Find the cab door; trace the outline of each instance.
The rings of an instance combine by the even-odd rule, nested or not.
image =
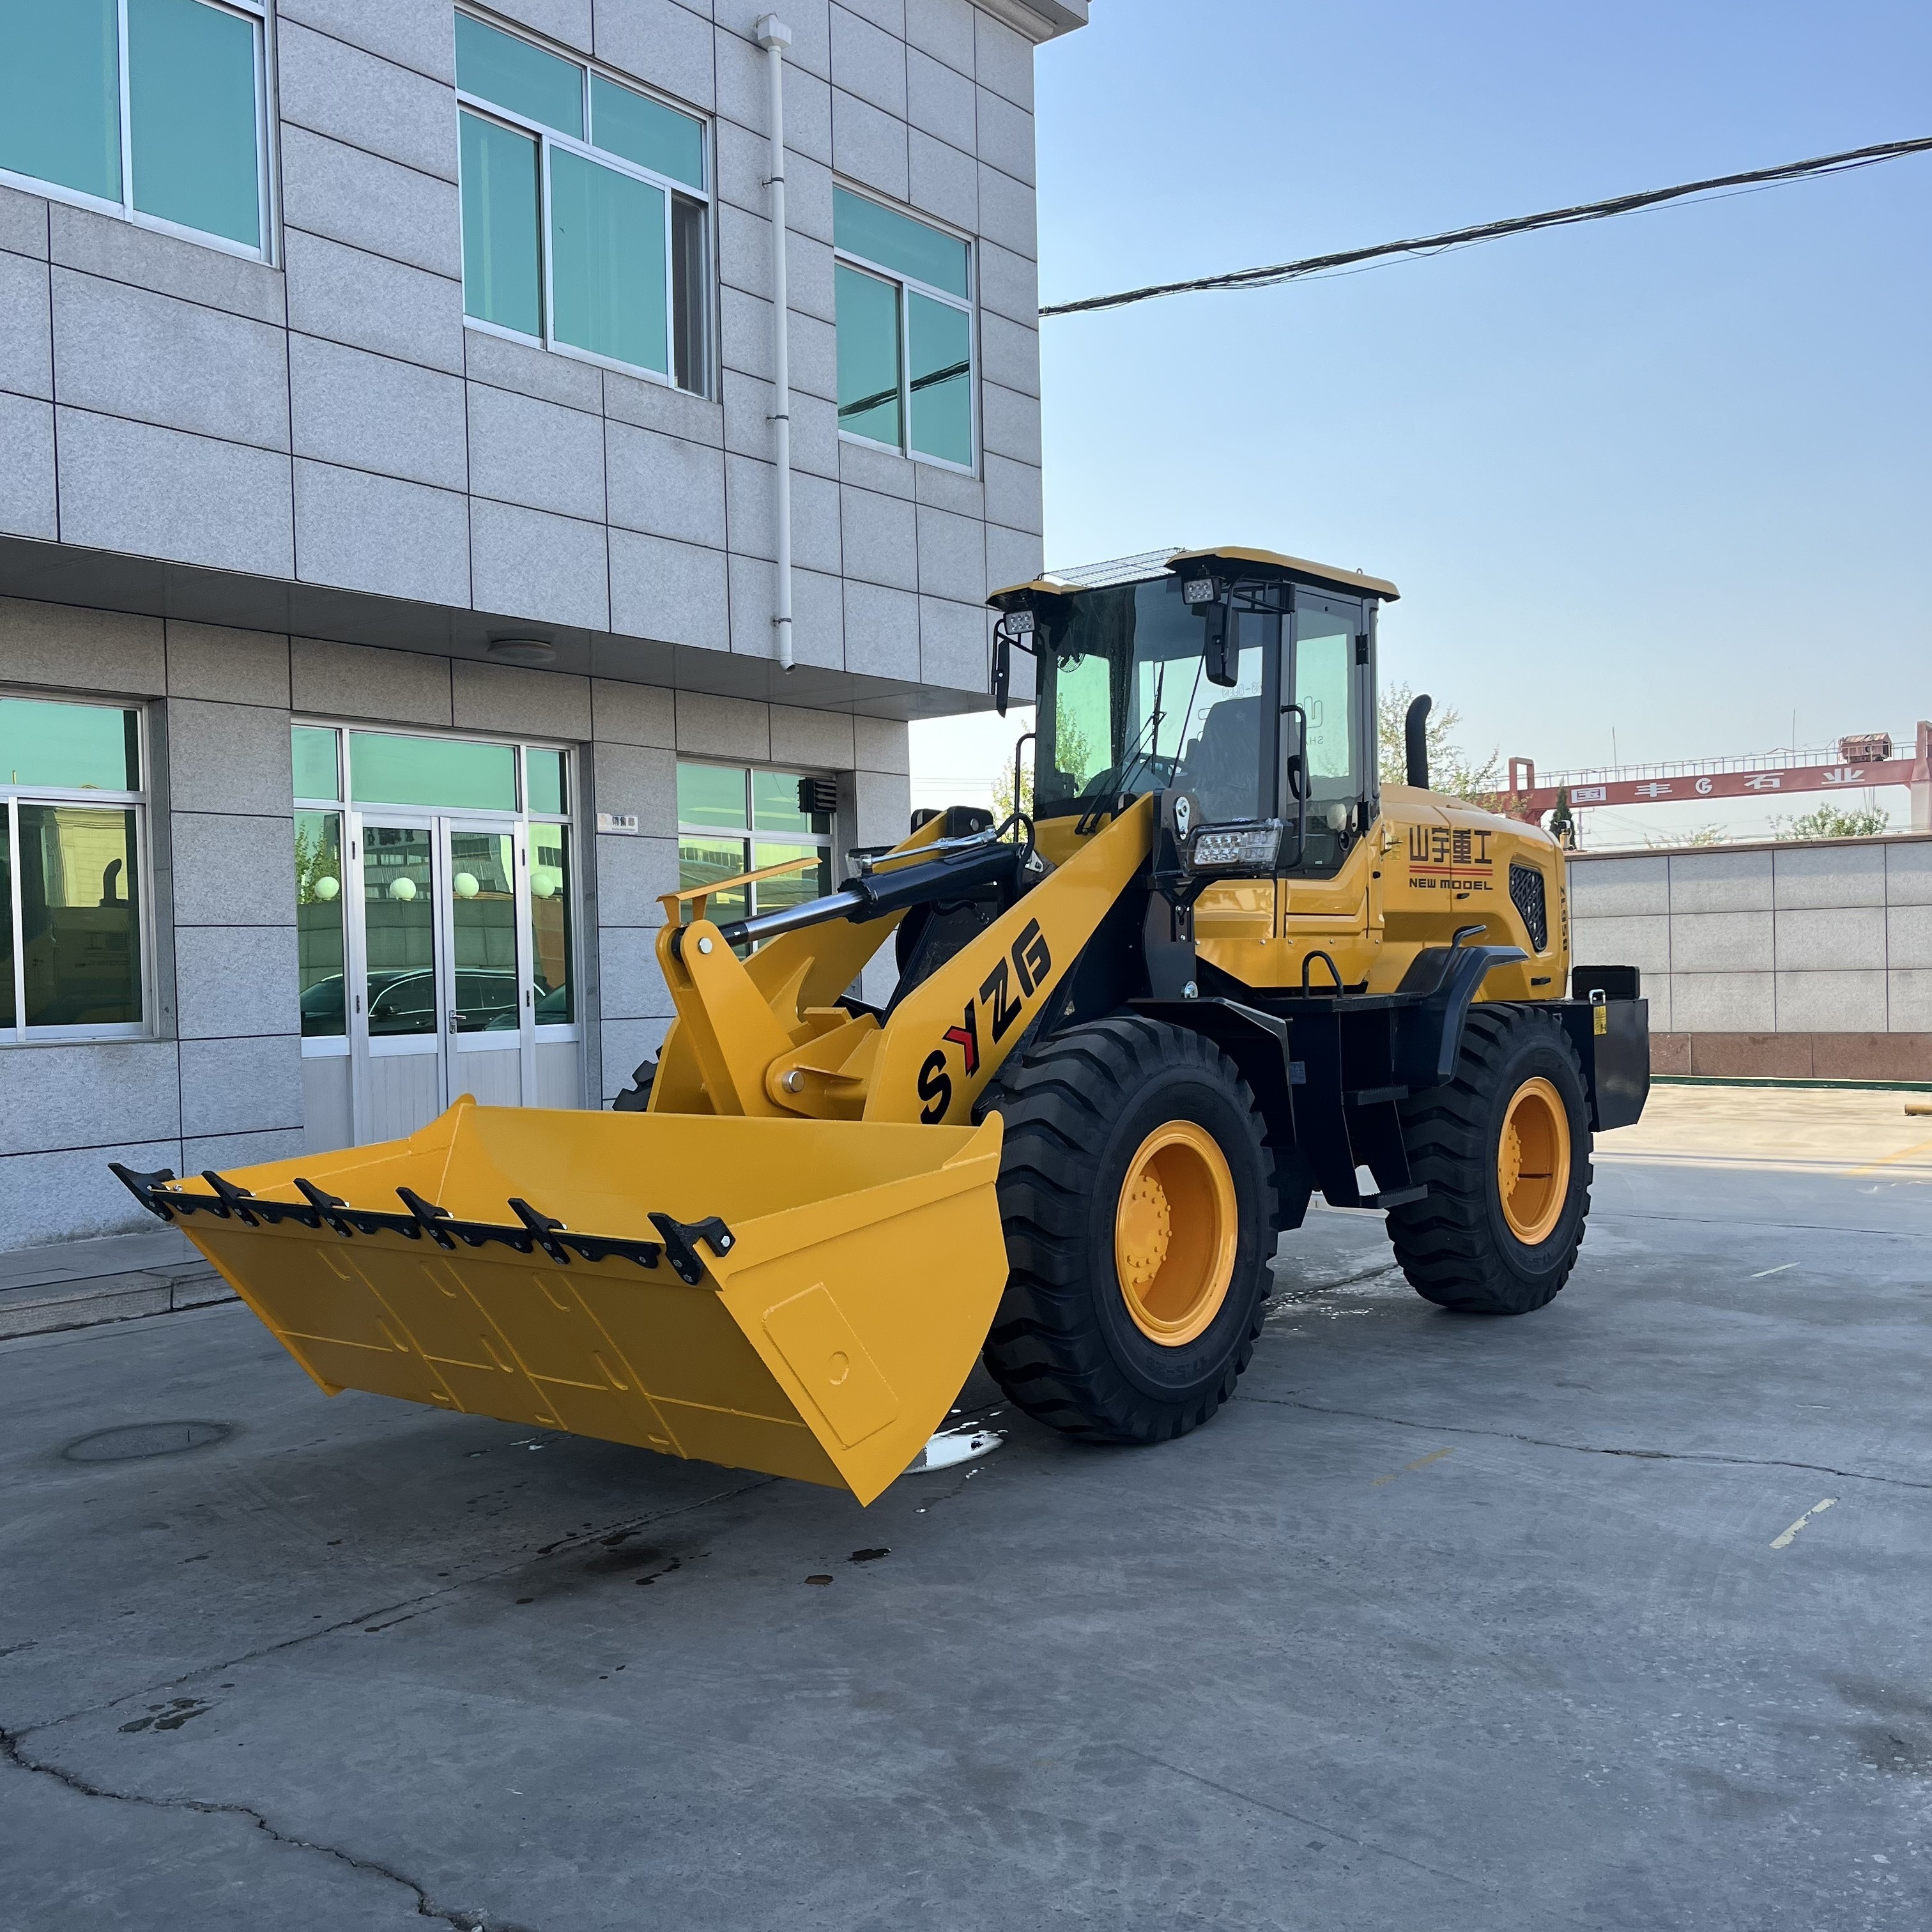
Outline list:
[[[1285,653],[1280,797],[1285,829],[1279,934],[1286,942],[1276,982],[1300,985],[1306,971],[1312,990],[1366,980],[1372,950],[1370,898],[1372,865],[1367,831],[1372,815],[1376,737],[1368,617],[1361,600],[1295,587]]]
[[[1177,749],[1172,782],[1193,796],[1203,824],[1267,818],[1275,811],[1283,618],[1272,609],[1239,610],[1232,618],[1236,682],[1227,688],[1208,683],[1196,670],[1184,708],[1178,705],[1160,741]],[[1197,946],[1213,963],[1249,984],[1266,983],[1276,945],[1279,888],[1275,878],[1225,879],[1207,888],[1194,903],[1193,923]]]

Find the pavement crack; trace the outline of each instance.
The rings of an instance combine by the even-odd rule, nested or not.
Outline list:
[[[306,1839],[280,1829],[259,1810],[238,1803],[188,1798],[164,1798],[105,1787],[49,1761],[30,1756],[22,1748],[23,1734],[0,1729],[0,1759],[29,1774],[44,1777],[84,1797],[164,1811],[183,1811],[207,1816],[232,1816],[246,1820],[277,1844],[322,1855],[358,1871],[374,1875],[403,1888],[412,1895],[417,1917],[457,1928],[457,1932],[485,1932],[486,1918],[483,1914],[439,1905],[423,1885],[380,1861],[358,1856],[339,1847]],[[530,1932],[529,1929],[500,1919],[488,1927],[488,1932]]]
[[[1717,1452],[1675,1451],[1626,1446],[1595,1444],[1540,1437],[1520,1432],[1412,1419],[1316,1403],[1291,1397],[1263,1396],[1243,1392],[1238,1399],[1403,1427],[1432,1433],[1448,1433],[1491,1438],[1582,1454],[1636,1460],[1689,1462],[1713,1466],[1792,1469],[1828,1474],[1846,1479],[1918,1490],[1932,1490],[1932,1481],[1921,1480],[1802,1461],[1730,1455]]]
[[[10,1735],[17,1738],[60,1726],[142,1699],[163,1694],[346,1631],[374,1628],[379,1630],[436,1607],[482,1584],[493,1582],[545,1558],[546,1552],[588,1544],[618,1530],[636,1531],[770,1485],[780,1478],[761,1476],[719,1492],[562,1538],[535,1552],[520,1553],[515,1560],[404,1599],[362,1610],[320,1626],[180,1673],[174,1677],[118,1694],[110,1698],[41,1719]],[[0,1726],[0,1738],[9,1735]]]

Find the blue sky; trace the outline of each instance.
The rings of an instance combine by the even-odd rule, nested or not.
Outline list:
[[[1072,563],[1172,543],[1257,543],[1393,577],[1405,596],[1384,620],[1384,671],[1460,708],[1468,742],[1565,764],[1625,760],[1754,752],[1792,741],[1808,745],[1932,714],[1932,154],[1826,180],[1624,218],[1270,291],[1186,296],[1042,325],[1048,563]],[[1243,0],[1094,0],[1091,26],[1042,50],[1037,63],[1040,260],[1045,302],[1352,246],[1932,130],[1932,8],[1909,4],[1448,4],[1379,0],[1326,8]],[[922,731],[921,770],[975,764],[989,728]]]

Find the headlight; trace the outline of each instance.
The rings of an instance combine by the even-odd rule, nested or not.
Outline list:
[[[1190,866],[1196,871],[1245,870],[1270,870],[1276,862],[1282,829],[1281,820],[1272,820],[1254,824],[1202,829],[1195,836],[1190,850]]]
[[[1019,610],[1006,613],[1003,620],[1004,626],[1008,635],[1016,639],[1032,636],[1036,628],[1036,615],[1031,610]]]

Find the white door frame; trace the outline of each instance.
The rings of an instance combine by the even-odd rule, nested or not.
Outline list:
[[[346,812],[349,912],[345,928],[345,969],[350,980],[348,1032],[351,1073],[352,1131],[358,1145],[372,1138],[374,1104],[370,1092],[370,1060],[388,1057],[437,1058],[436,1094],[439,1112],[470,1088],[461,1062],[472,1052],[517,1052],[519,1096],[525,1105],[535,1091],[536,1033],[530,927],[528,823],[520,817],[488,815],[422,808],[383,806],[350,808]],[[434,1028],[426,1034],[371,1037],[367,1010],[366,827],[424,832],[430,844]],[[458,1033],[454,940],[452,836],[468,834],[512,840],[515,976],[518,990],[518,1026],[496,1036]]]

